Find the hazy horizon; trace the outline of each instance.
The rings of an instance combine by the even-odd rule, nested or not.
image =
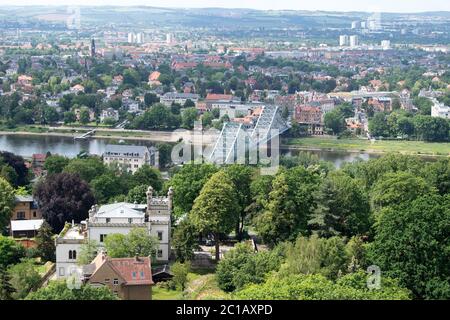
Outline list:
[[[321,0],[313,2],[301,0],[296,1],[288,0],[279,0],[275,3],[271,0],[249,0],[245,1],[233,0],[193,0],[189,1],[175,0],[155,0],[151,1],[143,0],[131,0],[126,2],[115,0],[61,0],[57,1],[43,0],[26,0],[10,1],[0,0],[0,5],[7,6],[59,6],[63,5],[80,6],[143,6],[167,8],[215,8],[238,9],[273,10],[294,10],[317,11],[356,12],[374,12],[397,13],[415,13],[437,11],[450,11],[450,5],[448,0],[400,0],[396,1],[388,0],[380,0],[376,1],[372,0],[360,1],[356,3],[352,0],[342,0],[338,2],[330,0]]]

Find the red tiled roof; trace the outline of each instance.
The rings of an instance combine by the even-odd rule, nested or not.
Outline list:
[[[218,94],[208,93],[205,99],[206,100],[232,100],[233,96],[228,94]]]
[[[153,284],[150,257],[140,257],[138,258],[107,258],[108,263],[117,271],[126,282],[127,285],[141,285],[146,284],[150,285]]]
[[[38,160],[45,160],[46,158],[46,154],[33,154],[32,157],[33,159]]]

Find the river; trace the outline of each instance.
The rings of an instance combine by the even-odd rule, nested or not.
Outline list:
[[[75,140],[71,137],[31,135],[0,135],[0,150],[7,151],[29,158],[36,153],[46,153],[49,151],[53,154],[58,154],[73,158],[82,151],[86,151],[92,154],[100,155],[104,152],[105,148],[108,143],[117,143],[118,139],[101,139]],[[332,151],[309,150],[308,152],[317,155],[320,159],[331,162],[338,168],[344,163],[354,161],[359,158],[366,160],[378,157],[381,155],[362,152]],[[155,144],[154,142],[139,140],[127,140],[127,144],[144,145],[150,146]],[[296,150],[288,151],[284,150],[283,154],[295,154],[300,152]]]

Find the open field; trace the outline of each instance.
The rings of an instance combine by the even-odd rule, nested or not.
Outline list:
[[[230,296],[218,287],[215,275],[212,270],[200,269],[193,269],[188,275],[188,282],[185,291],[183,292],[178,288],[175,290],[170,290],[156,286],[153,286],[152,291],[152,296],[153,300],[180,300],[184,299],[191,300],[197,300],[226,299]]]
[[[287,139],[282,143],[282,147],[310,150],[314,149],[323,150],[356,151],[363,151],[371,153],[383,153],[396,152],[406,154],[442,156],[450,156],[450,143],[435,143],[419,141],[405,141],[379,140],[372,142],[368,140],[358,139],[339,139],[332,137],[307,137],[303,138]]]

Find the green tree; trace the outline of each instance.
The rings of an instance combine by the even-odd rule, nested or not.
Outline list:
[[[89,264],[93,261],[96,256],[98,251],[99,245],[96,240],[88,240],[80,246],[80,250],[78,255],[77,258],[77,264],[81,265],[85,265]]]
[[[220,258],[219,245],[219,235],[222,233],[229,233],[235,225],[240,209],[238,204],[237,197],[232,180],[228,176],[225,172],[220,171],[211,176],[203,187],[199,195],[195,200],[189,216],[193,224],[200,232],[214,235],[216,252],[215,257],[218,262]]]
[[[449,120],[447,119],[436,117],[418,115],[413,118],[414,122],[414,126],[416,131],[416,135],[419,139],[427,141],[447,141],[449,137],[449,131],[450,129]]]
[[[241,289],[242,288],[249,284],[256,283],[260,283],[264,282],[267,273],[278,270],[284,259],[284,246],[276,246],[273,250],[267,251],[255,252],[253,248],[247,243],[239,243],[232,249],[227,252],[224,257],[217,266],[216,271],[216,277],[219,287],[223,290],[229,292]]]
[[[105,243],[105,247],[108,254],[111,258],[118,258],[140,256],[149,256],[154,257],[157,249],[158,243],[157,239],[149,235],[148,230],[141,228],[133,228],[127,235],[117,234],[111,234],[106,238]]]
[[[64,123],[67,124],[74,123],[76,120],[76,116],[74,112],[70,111],[66,111],[63,116],[64,118]]]
[[[90,116],[89,109],[85,107],[83,108],[81,108],[79,118],[79,120],[81,124],[85,124],[89,123],[90,119]]]
[[[238,221],[236,221],[236,235],[239,240],[242,239],[242,235],[244,227],[245,217],[246,219],[247,208],[251,202],[251,194],[250,187],[254,171],[251,167],[237,164],[233,164],[228,166],[224,169],[226,173],[230,178],[234,185],[236,192],[237,196],[238,204],[240,208],[240,215]]]
[[[386,114],[381,112],[375,114],[373,118],[369,120],[369,130],[372,136],[378,137],[380,136],[384,137],[388,137],[389,135],[389,128],[386,121]]]
[[[52,156],[46,158],[44,165],[44,169],[47,170],[47,174],[52,174],[61,173],[68,164],[69,163],[69,159],[63,156],[57,155],[50,155]]]
[[[395,173],[386,173],[373,187],[371,191],[371,200],[375,209],[380,209],[389,206],[397,205],[403,203],[409,203],[418,197],[423,195],[435,193],[437,191],[422,178],[406,172],[397,172]]]
[[[85,159],[77,158],[71,159],[68,165],[64,168],[63,172],[78,174],[80,178],[87,182],[91,182],[94,179],[106,173],[107,169],[100,158],[96,157],[89,157]]]
[[[30,260],[25,260],[20,263],[9,267],[8,272],[10,275],[10,282],[15,290],[13,297],[16,299],[22,299],[26,297],[29,293],[38,289],[41,283],[41,277],[39,273],[35,270],[34,263]]]
[[[147,185],[138,185],[130,190],[128,193],[126,201],[131,203],[146,204],[147,198],[146,194],[148,187]]]
[[[326,113],[324,117],[324,121],[325,127],[331,129],[334,135],[337,135],[344,131],[346,126],[344,117],[340,111],[336,109]]]
[[[50,261],[54,262],[56,257],[55,256],[56,247],[55,246],[55,242],[53,237],[54,235],[51,227],[45,220],[39,229],[37,234],[35,238],[37,249],[41,258],[45,261]]]
[[[308,222],[314,230],[318,231],[320,235],[327,236],[331,236],[338,235],[350,237],[354,235],[359,235],[367,233],[371,225],[370,208],[368,199],[361,185],[354,179],[340,172],[332,173],[323,181],[319,190],[316,195],[316,200],[318,205],[311,220]]]
[[[240,291],[234,296],[239,299],[258,300],[405,300],[410,299],[410,292],[398,285],[396,281],[389,278],[383,278],[383,287],[379,290],[370,290],[364,287],[367,276],[360,272],[353,274],[347,275],[335,282],[328,279],[322,275],[314,274],[302,275],[304,274],[293,274],[280,279],[276,273],[272,274],[265,283],[251,285]]]
[[[132,179],[133,183],[135,186],[144,185],[151,186],[157,191],[161,191],[163,182],[162,179],[161,174],[158,169],[154,168],[149,165],[144,165],[138,169],[133,175]]]
[[[0,235],[0,267],[7,267],[10,265],[15,264],[19,262],[21,258],[25,257],[26,251],[22,245],[17,243],[11,238]]]
[[[4,232],[9,223],[14,205],[14,190],[11,186],[5,179],[0,177],[0,235]]]
[[[412,291],[415,297],[429,299],[450,299],[450,266],[448,262],[450,258],[450,240],[448,236],[450,228],[450,196],[426,195],[413,200],[401,203],[397,206],[384,208],[379,220],[375,225],[376,233],[374,241],[369,247],[368,254],[370,262],[379,266],[387,275],[398,279],[400,283]]]
[[[49,285],[45,287],[39,289],[35,292],[30,293],[26,298],[26,300],[118,300],[117,296],[106,286],[98,287],[94,287],[88,284],[82,285],[80,289],[69,289],[65,281],[51,281]]]
[[[423,177],[437,189],[441,195],[445,194],[450,193],[450,159],[439,159],[438,161],[432,162],[427,163],[426,167],[424,168]]]
[[[124,186],[124,181],[122,177],[118,176],[111,172],[107,173],[97,177],[90,182],[94,195],[98,203],[106,203],[115,196],[123,194],[126,192],[126,186]]]
[[[319,176],[301,166],[288,169],[280,169],[273,181],[271,190],[268,196],[268,201],[262,213],[255,218],[256,228],[259,234],[266,243],[273,245],[286,240],[293,240],[300,234],[307,232],[307,223],[311,216],[315,208],[315,203],[314,194],[318,188]]]
[[[9,274],[3,265],[0,265],[0,300],[13,300],[13,295],[15,291],[14,287],[11,285],[10,281],[11,279]]]
[[[172,186],[176,191],[174,194],[174,216],[177,218],[189,212],[192,208],[195,199],[196,199],[205,183],[218,170],[213,164],[194,164],[190,163],[184,165],[170,180],[165,186]]]
[[[197,119],[197,111],[195,107],[189,107],[191,108],[184,109],[182,112],[182,127],[186,129],[193,129],[195,120]]]
[[[190,263],[188,262],[183,263],[177,262],[175,262],[171,267],[171,271],[173,275],[173,279],[172,280],[175,284],[175,285],[181,289],[181,291],[184,291],[188,280],[188,274],[190,270]]]
[[[189,261],[194,258],[194,250],[199,249],[198,241],[199,237],[199,233],[188,219],[182,219],[176,227],[174,231],[172,240],[173,248],[175,249],[176,259],[181,262]]]
[[[346,253],[346,249],[344,239],[337,237],[332,237],[328,239],[320,238],[316,235],[312,235],[310,238],[299,236],[294,244],[288,244],[286,254],[286,262],[282,267],[280,271],[280,275],[299,274],[321,274],[329,278],[336,279],[340,273],[347,271],[347,267],[349,262],[349,258]]]

